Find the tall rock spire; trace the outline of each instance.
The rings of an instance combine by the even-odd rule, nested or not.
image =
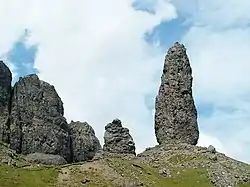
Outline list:
[[[192,71],[186,51],[185,46],[176,42],[173,47],[170,48],[165,58],[165,60],[161,82],[155,105],[156,109],[155,116],[155,132],[157,140],[159,144],[180,143],[186,143],[196,145],[199,137],[199,133],[197,121],[197,111],[194,102],[192,94]]]

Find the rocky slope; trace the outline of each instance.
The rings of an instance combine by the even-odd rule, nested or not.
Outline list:
[[[138,186],[163,187],[210,187],[214,186],[221,187],[245,187],[250,186],[250,166],[241,162],[231,159],[220,153],[216,152],[212,152],[206,148],[185,144],[173,145],[158,146],[148,149],[142,153],[135,157],[118,156],[118,155],[108,156],[86,162],[80,162],[73,164],[69,164],[57,166],[51,166],[39,165],[27,163],[24,159],[7,148],[1,147],[2,151],[0,158],[4,163],[0,164],[0,187],[30,186],[49,187],[76,187],[81,186],[98,187],[134,187]],[[33,180],[30,180],[31,176]]]
[[[211,145],[207,148],[196,146],[199,135],[197,120],[197,113],[192,94],[192,71],[185,47],[177,42],[168,51],[164,65],[159,92],[156,98],[155,133],[159,145],[149,148],[136,156],[135,151],[135,143],[127,128],[123,127],[122,123],[118,118],[105,126],[103,149],[96,137],[93,128],[86,122],[73,121],[68,125],[64,116],[63,103],[53,86],[39,79],[37,75],[29,75],[20,79],[12,89],[11,84],[11,73],[4,63],[0,61],[0,187],[76,187],[80,186],[99,187],[133,187],[138,186],[161,187],[207,187],[211,186],[222,187],[250,187],[250,165],[232,159],[220,153]]]

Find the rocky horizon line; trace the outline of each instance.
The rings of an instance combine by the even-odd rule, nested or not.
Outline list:
[[[63,102],[57,93],[55,87],[46,82],[40,80],[37,74],[32,74],[21,77],[12,87],[12,73],[6,64],[0,60],[0,140],[10,145],[10,148],[25,155],[33,153],[42,153],[62,156],[68,162],[75,162],[93,159],[97,152],[101,151],[118,154],[129,154],[136,155],[135,150],[135,144],[128,128],[122,127],[122,123],[119,119],[115,119],[110,123],[105,126],[104,143],[102,148],[93,128],[86,122],[72,121],[68,124],[64,114]],[[155,103],[155,134],[157,141],[160,145],[164,144],[183,143],[194,145],[198,143],[199,133],[197,119],[197,112],[192,94],[192,71],[188,57],[184,45],[176,42],[168,51],[165,58],[159,91]]]

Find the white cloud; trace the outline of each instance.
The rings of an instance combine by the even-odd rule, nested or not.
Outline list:
[[[193,27],[189,32],[184,39],[189,54],[191,58],[194,71],[195,80],[195,91],[197,94],[198,99],[220,102],[224,102],[236,97],[240,96],[250,90],[248,83],[250,82],[250,76],[247,75],[250,73],[250,64],[248,60],[250,56],[248,52],[250,48],[250,29],[231,29],[219,32],[211,30],[206,27],[200,27],[202,28]]]
[[[223,0],[217,1],[198,1],[195,9],[196,11],[193,16],[194,25],[184,37],[183,41],[186,45],[192,63],[194,79],[194,93],[197,103],[212,103],[214,107],[212,115],[199,117],[199,122],[203,134],[200,141],[206,144],[217,144],[230,156],[245,161],[250,162],[249,157],[249,140],[248,135],[250,131],[249,127],[250,101],[247,96],[250,94],[250,88],[249,84],[250,80],[250,65],[249,61],[250,57],[249,53],[250,49],[250,27],[248,27],[250,19],[250,1],[227,1]]]
[[[65,114],[68,120],[76,120],[87,121],[93,126],[99,139],[103,141],[104,126],[115,118],[119,118],[124,122],[124,126],[129,128],[135,140],[138,151],[155,143],[153,124],[153,117],[147,109],[145,105],[143,96],[154,87],[152,80],[156,69],[163,64],[163,60],[162,55],[144,40],[144,34],[152,29],[164,20],[171,20],[177,16],[174,8],[170,3],[162,1],[158,1],[156,5],[156,14],[140,11],[135,11],[131,6],[132,0],[109,0],[105,1],[97,0],[52,1],[46,0],[35,0],[23,2],[16,0],[6,2],[1,2],[1,7],[5,7],[4,12],[0,17],[1,22],[0,27],[8,27],[2,34],[7,37],[0,51],[5,51],[10,45],[25,28],[29,29],[32,33],[29,44],[39,43],[39,48],[36,61],[35,66],[41,73],[39,74],[40,78],[54,85],[62,99],[64,103],[65,110]],[[8,22],[3,20],[6,16],[14,18],[9,18]],[[14,30],[11,34],[7,32]]]
[[[209,145],[213,145],[216,149],[216,150],[225,154],[227,154],[227,152],[225,148],[221,142],[216,137],[209,135],[206,133],[200,133],[200,137],[198,143],[199,146],[208,147]]]

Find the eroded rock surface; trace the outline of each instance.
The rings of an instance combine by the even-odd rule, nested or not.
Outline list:
[[[197,121],[197,113],[192,94],[192,71],[186,51],[185,46],[176,42],[174,46],[169,49],[167,54],[165,60],[161,82],[155,105],[156,109],[155,114],[155,132],[157,140],[159,144],[180,143],[185,143],[189,144],[196,145],[199,137],[199,133]]]
[[[104,142],[103,151],[106,152],[118,154],[131,154],[135,155],[135,144],[131,135],[130,134],[128,129],[123,127],[121,122],[119,119],[115,119],[105,127]]]
[[[0,141],[8,142],[8,132],[9,114],[9,104],[11,96],[11,87],[12,75],[8,67],[1,61],[0,62]]]
[[[10,132],[10,147],[20,153],[27,154],[37,152],[42,153],[59,155],[63,156],[66,160],[70,160],[70,145],[68,129],[68,125],[63,115],[64,111],[63,108],[63,104],[54,87],[47,83],[40,80],[37,75],[33,74],[20,79],[14,86],[12,101]]]
[[[94,129],[86,122],[80,122],[78,121],[76,122],[73,121],[69,124],[71,141],[72,153],[72,158],[73,162],[90,160],[91,159],[95,156],[96,152],[101,149],[101,146],[99,141],[95,135]]]
[[[49,165],[62,165],[67,163],[65,159],[59,155],[55,155],[39,153],[32,153],[27,155],[23,158],[27,161],[33,163]]]

